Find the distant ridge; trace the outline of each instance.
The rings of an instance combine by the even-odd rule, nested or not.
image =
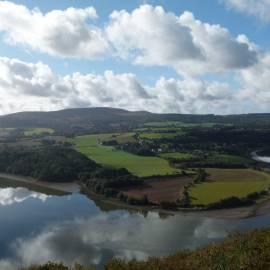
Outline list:
[[[161,121],[180,121],[190,123],[199,123],[203,122],[218,123],[228,123],[247,124],[251,123],[256,124],[270,124],[270,113],[254,114],[230,115],[220,115],[206,114],[208,115],[188,114],[158,114],[145,111],[130,111],[122,109],[105,107],[97,107],[95,108],[81,108],[67,109],[58,111],[38,112],[21,112],[0,116],[0,127],[12,128],[13,127],[21,128],[38,127],[45,127],[68,131],[84,129],[98,129],[107,130],[132,127],[146,122]]]

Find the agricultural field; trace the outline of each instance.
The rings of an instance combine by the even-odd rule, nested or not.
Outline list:
[[[127,190],[124,190],[123,193],[128,196],[139,198],[145,195],[147,195],[148,198],[151,202],[158,203],[166,201],[167,202],[176,202],[180,195],[183,191],[184,190],[184,186],[192,182],[194,180],[190,177],[178,177],[174,178],[169,178],[167,179],[165,178],[149,180],[144,186]]]
[[[100,134],[96,135],[92,135],[76,137],[74,141],[76,150],[84,154],[91,159],[102,165],[115,168],[125,168],[131,172],[131,173],[140,177],[146,177],[156,175],[170,175],[175,174],[180,172],[179,170],[172,168],[166,160],[158,157],[148,157],[135,155],[124,151],[118,150],[111,146],[105,146],[99,143],[103,140],[110,138],[113,134]]]
[[[245,164],[249,165],[255,162],[247,158],[233,155],[219,154],[214,154],[207,158],[205,162],[211,164],[218,164],[218,163],[226,165],[237,165],[237,164],[241,165],[245,165]]]
[[[10,135],[12,131],[16,130],[14,129],[16,128],[0,128],[0,137],[5,137]]]
[[[29,136],[39,135],[46,134],[46,133],[49,134],[53,134],[54,132],[54,130],[49,128],[28,128],[30,129],[26,129],[24,132],[24,135],[28,137]]]
[[[206,170],[209,175],[209,180],[217,182],[233,182],[238,181],[242,182],[257,181],[270,181],[270,176],[268,173],[254,170],[252,169],[212,169],[212,168]]]
[[[187,123],[176,121],[164,121],[162,122],[149,122],[144,124],[144,127],[157,128],[163,128],[161,127],[168,128],[172,127],[177,128],[196,127],[199,127],[210,128],[217,124],[215,123]]]
[[[160,154],[160,157],[168,159],[172,159],[180,161],[188,161],[196,159],[196,156],[192,154],[188,153],[172,152],[170,153],[164,153]]]
[[[260,192],[270,187],[270,181],[257,181],[253,182],[249,181],[249,182],[240,181],[238,182],[221,182],[205,183],[196,185],[195,188],[192,188],[189,194],[192,199],[192,204],[206,205],[220,201],[222,199],[228,198],[234,196],[239,198],[243,198],[251,193],[256,192]]]
[[[107,137],[109,138],[105,138],[101,141],[103,141],[106,142],[104,141],[116,140],[118,144],[133,143],[137,142],[136,141],[135,136],[134,138],[135,134],[134,132],[127,132],[129,133],[112,134],[109,136]]]
[[[223,199],[235,196],[239,198],[243,198],[251,193],[255,192],[259,192],[269,188],[270,186],[270,175],[264,172],[257,171],[250,169],[206,169],[209,176],[208,182],[197,184],[189,190],[189,196],[190,194],[192,204],[198,204],[205,205],[217,202]]]
[[[140,133],[139,136],[140,138],[145,139],[152,140],[156,140],[166,138],[173,138],[179,135],[180,134],[173,132],[175,133],[165,133],[167,132],[162,133],[158,133],[158,132],[153,133],[143,132],[145,133]]]

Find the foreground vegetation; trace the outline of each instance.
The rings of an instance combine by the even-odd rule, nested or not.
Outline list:
[[[106,270],[199,270],[224,270],[228,269],[235,270],[265,270],[270,268],[270,229],[265,229],[263,230],[255,230],[245,234],[235,234],[228,239],[221,243],[211,245],[197,250],[193,252],[189,251],[182,252],[168,257],[162,258],[153,257],[143,261],[138,261],[134,260],[130,261],[115,259],[108,263],[104,268]],[[35,266],[28,268],[20,269],[23,270],[91,270],[95,268],[84,267],[77,264],[74,268],[68,268],[61,264],[56,264],[51,263],[41,266]]]

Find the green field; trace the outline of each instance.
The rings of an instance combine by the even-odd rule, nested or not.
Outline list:
[[[134,138],[135,134],[134,132],[130,132],[126,133],[116,134],[110,134],[112,135],[108,136],[109,137],[102,140],[105,141],[116,140],[118,144],[133,143],[137,142],[136,141],[135,136]]]
[[[264,172],[257,171],[252,169],[207,169],[206,171],[210,176],[210,180],[218,182],[232,182],[237,181],[242,182],[242,181],[246,182],[253,181],[270,181],[270,175]]]
[[[266,189],[270,187],[270,175],[264,172],[257,171],[250,169],[207,169],[207,173],[210,175],[209,178],[210,181],[199,184],[197,184],[189,190],[189,194],[192,200],[191,199],[192,204],[199,204],[206,205],[212,203],[218,202],[222,199],[228,198],[234,196],[241,198],[245,197],[249,194],[254,192],[258,192]]]
[[[47,133],[49,134],[53,134],[54,132],[54,130],[49,128],[28,128],[30,129],[26,129],[24,132],[24,135],[27,136],[39,135]]]
[[[159,127],[157,128],[164,127],[201,127],[210,128],[217,124],[215,123],[186,123],[178,121],[162,121],[160,122],[149,122],[144,124],[144,127]]]
[[[15,128],[0,128],[0,136],[6,136],[10,134],[11,132],[15,130]]]
[[[150,133],[144,132],[146,133],[141,133],[139,136],[140,138],[145,139],[152,140],[166,138],[173,138],[179,135],[178,133],[156,133],[158,132],[154,133]]]
[[[249,194],[258,191],[258,192],[263,190],[269,188],[270,182],[266,181],[242,182],[219,182],[209,183],[211,182],[196,185],[195,188],[191,189],[190,193],[189,193],[192,199],[192,204],[197,204],[206,205],[220,201],[222,199],[228,198],[234,196],[241,198],[245,197]]]
[[[242,157],[233,155],[221,154],[215,154],[207,158],[205,162],[209,163],[210,164],[214,163],[215,164],[220,163],[228,165],[241,164],[239,165],[247,164],[251,164],[252,162],[253,161],[247,158]]]
[[[108,167],[121,168],[125,168],[135,175],[142,177],[145,177],[155,175],[167,175],[174,174],[179,172],[179,170],[172,168],[166,160],[161,158],[155,157],[147,157],[139,156],[125,152],[120,150],[116,150],[114,147],[101,145],[99,142],[108,138],[112,136],[111,134],[100,134],[98,135],[92,135],[76,137],[74,141],[77,150],[84,154],[98,163]]]
[[[166,153],[160,154],[160,157],[168,159],[173,159],[181,161],[185,161],[194,160],[196,157],[193,155],[188,153],[172,152],[170,153]]]

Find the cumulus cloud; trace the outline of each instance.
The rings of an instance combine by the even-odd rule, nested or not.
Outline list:
[[[269,112],[270,92],[270,54],[269,52],[260,56],[260,61],[255,65],[249,68],[242,71],[239,75],[243,89],[240,93],[242,100],[254,104],[258,104],[257,110],[259,109],[262,111]]]
[[[182,79],[160,77],[153,86],[142,84],[134,74],[130,73],[117,74],[112,71],[106,71],[101,75],[76,73],[64,76],[55,75],[50,67],[40,62],[36,63],[30,63],[8,58],[0,58],[0,93],[1,97],[0,110],[1,114],[19,111],[48,110],[55,110],[74,107],[115,107],[132,110],[147,110],[160,113],[170,112],[179,113],[218,113],[222,114],[266,111],[270,100],[269,82],[270,72],[270,54],[260,55],[260,61],[255,65],[238,72],[237,76],[240,81],[239,89],[232,88],[230,84],[225,82],[187,77]]]
[[[2,114],[11,112],[28,110],[54,110],[73,107],[116,107],[133,110],[148,110],[156,112],[197,113],[226,113],[236,110],[241,111],[241,106],[233,106],[237,103],[239,103],[238,94],[233,91],[229,84],[216,81],[205,81],[193,78],[179,79],[169,79],[162,77],[152,86],[141,84],[135,75],[130,73],[115,74],[113,71],[106,71],[101,75],[76,73],[64,76],[58,76],[54,74],[50,67],[40,62],[36,63],[28,63],[14,59],[4,58],[0,58],[0,71],[2,75],[0,78],[0,94],[4,102],[1,101],[0,110]]]
[[[227,6],[228,7],[236,10],[243,13],[257,17],[261,20],[265,22],[270,22],[270,1],[268,0],[222,0]]]
[[[70,57],[92,59],[103,57],[108,53],[109,46],[103,35],[102,30],[90,23],[89,20],[93,20],[97,18],[96,10],[92,7],[81,9],[77,9],[71,7],[65,10],[54,10],[44,14],[37,8],[31,10],[24,6],[7,1],[0,1],[0,31],[4,32],[6,41],[12,44],[20,44],[48,54],[63,57]]]
[[[40,200],[44,202],[48,197],[47,195],[35,192],[30,191],[24,188],[3,188],[5,189],[0,189],[0,205],[4,206],[9,205],[16,203],[20,203],[30,198],[35,198]],[[0,264],[1,266],[1,262],[0,260]]]
[[[52,225],[45,228],[40,233],[33,233],[29,235],[15,239],[10,246],[11,255],[14,263],[22,265],[40,264],[49,261],[60,261],[70,265],[79,262],[85,265],[95,265],[101,268],[103,264],[115,257],[131,260],[132,259],[142,260],[149,256],[161,256],[175,252],[179,247],[180,242],[182,248],[194,248],[211,241],[224,238],[227,234],[225,228],[231,230],[232,226],[223,221],[215,221],[203,218],[199,219],[198,218],[177,216],[164,219],[159,218],[158,213],[148,213],[146,217],[139,214],[130,214],[126,212],[118,211],[114,211],[106,214],[102,213],[95,214],[88,218],[84,218],[67,221]],[[8,264],[10,258],[4,258],[3,263]]]
[[[92,7],[81,9],[71,7],[65,10],[53,10],[47,13],[43,13],[37,9],[30,10],[25,6],[6,1],[0,1],[0,31],[4,32],[6,41],[12,44],[19,44],[52,55],[63,57],[71,57],[89,59],[114,56],[133,62],[134,64],[168,66],[174,69],[184,76],[190,76],[244,69],[255,64],[257,60],[258,48],[252,45],[246,36],[242,35],[233,38],[229,30],[218,25],[213,25],[197,20],[191,12],[185,12],[179,16],[172,12],[167,12],[160,6],[142,5],[130,12],[123,10],[112,12],[105,27],[97,27],[93,21],[97,18],[96,10]]]
[[[213,72],[219,72],[242,69],[253,65],[257,60],[257,52],[254,46],[252,46],[247,37],[241,35],[235,38],[230,34],[229,30],[218,25],[213,25],[196,20],[194,16],[191,12],[184,12],[182,15],[178,16],[171,12],[167,12],[161,7],[154,7],[150,5],[143,5],[129,13],[125,10],[119,11],[115,11],[111,14],[109,23],[106,30],[109,39],[122,58],[131,58],[136,64],[153,65],[163,65],[172,67],[178,71],[181,75],[198,75]],[[126,29],[133,29],[128,31]]]

